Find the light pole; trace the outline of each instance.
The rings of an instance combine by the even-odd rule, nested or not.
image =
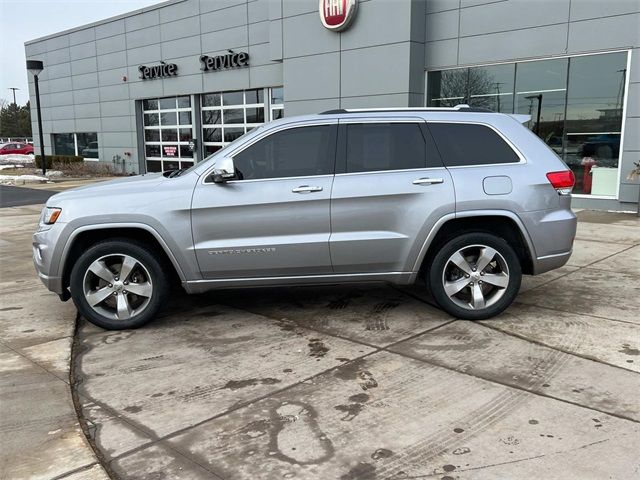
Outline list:
[[[12,90],[13,92],[13,96],[14,102],[12,102],[16,105],[17,105],[16,98],[16,90],[19,90],[19,88],[15,87],[9,87],[8,89]]]
[[[27,60],[26,63],[27,70],[34,76],[35,90],[36,100],[37,116],[39,135],[42,169],[43,176],[46,176],[46,162],[43,135],[40,100],[39,94],[38,75],[43,71],[43,62],[38,60]]]

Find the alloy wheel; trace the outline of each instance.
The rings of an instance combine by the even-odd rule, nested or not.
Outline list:
[[[84,274],[83,285],[83,291],[86,302],[97,313],[108,318],[118,320],[127,320],[141,313],[149,305],[153,292],[153,284],[147,268],[138,260],[130,255],[120,254],[113,254],[100,257],[91,263]]]
[[[445,294],[457,305],[468,310],[481,310],[492,306],[502,298],[506,291],[509,284],[509,269],[503,256],[495,249],[485,245],[478,244],[464,247],[456,251],[446,262],[442,277]]]

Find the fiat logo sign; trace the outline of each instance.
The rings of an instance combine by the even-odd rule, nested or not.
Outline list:
[[[349,27],[355,15],[357,8],[357,0],[319,0],[319,13],[323,26],[334,31],[341,31]]]

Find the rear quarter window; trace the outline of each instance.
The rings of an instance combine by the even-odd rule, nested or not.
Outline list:
[[[484,125],[459,123],[429,123],[429,128],[433,136],[445,166],[449,167],[458,166],[468,166],[494,164],[517,163],[520,159],[514,150],[492,129]]]

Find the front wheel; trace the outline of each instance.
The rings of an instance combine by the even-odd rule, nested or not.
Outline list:
[[[522,274],[519,259],[511,246],[502,238],[486,233],[467,233],[449,241],[435,254],[427,275],[428,284],[435,300],[442,309],[453,316],[468,320],[479,320],[492,317],[502,312],[513,302],[520,288]]]
[[[100,242],[87,250],[75,263],[71,272],[70,283],[71,296],[80,313],[93,324],[106,329],[124,329],[137,328],[152,320],[159,311],[168,293],[168,281],[162,264],[142,245],[125,239]]]

